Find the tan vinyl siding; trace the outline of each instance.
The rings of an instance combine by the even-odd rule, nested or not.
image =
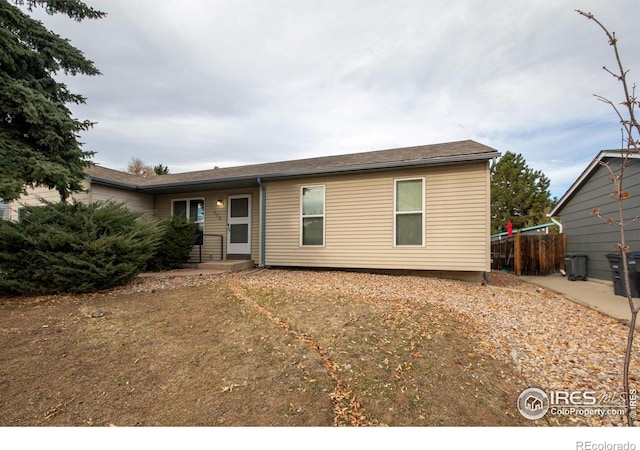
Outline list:
[[[149,194],[145,194],[133,191],[125,190],[107,186],[95,184],[93,184],[89,191],[89,201],[105,201],[112,200],[118,202],[124,203],[129,210],[144,213],[147,218],[153,218],[153,196]]]
[[[226,244],[228,195],[243,194],[251,194],[252,198],[251,207],[251,257],[254,262],[259,262],[259,208],[260,202],[258,189],[240,189],[224,191],[200,191],[181,194],[162,195],[156,196],[154,205],[157,218],[162,219],[169,218],[171,214],[172,200],[180,200],[201,198],[205,199],[204,242],[202,249],[202,262],[220,260],[220,247],[221,237],[205,235],[222,235],[223,256],[226,260]],[[199,261],[199,249],[196,245],[191,254],[192,261]],[[223,200],[223,206],[217,206],[217,200]]]
[[[10,203],[10,207],[9,220],[18,221],[18,210],[24,206],[42,205],[42,201],[59,202],[60,198],[58,191],[44,187],[37,187],[35,188],[27,188],[27,194],[22,196],[16,201]],[[75,199],[79,201],[88,201],[88,196],[87,192],[80,192],[71,195],[71,199]],[[84,182],[84,188],[86,189],[88,183]]]
[[[70,195],[72,199],[84,202],[103,201],[112,200],[124,203],[127,208],[133,211],[143,212],[150,219],[153,215],[153,196],[132,191],[94,184],[85,192],[81,192]],[[59,193],[55,190],[42,187],[36,188],[27,188],[27,195],[23,196],[16,202],[11,202],[10,220],[17,220],[19,208],[25,205],[37,205],[42,203],[41,200],[56,202],[60,201]],[[85,180],[83,188],[87,189],[89,184]]]
[[[266,265],[353,268],[465,271],[489,271],[489,181],[488,162],[468,164],[354,175],[318,177],[300,180],[271,181],[267,186]],[[394,246],[394,187],[396,179],[425,177],[425,239],[424,246],[414,247]],[[302,186],[325,184],[325,247],[300,247],[300,192]]]

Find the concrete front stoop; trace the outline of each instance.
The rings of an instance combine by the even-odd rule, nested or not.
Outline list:
[[[210,261],[201,263],[187,264],[186,263],[185,268],[204,270],[236,271],[246,270],[254,268],[255,264],[253,260],[224,260],[220,261]]]
[[[228,272],[233,272],[251,269],[255,267],[255,263],[251,260],[225,260],[221,261],[211,261],[203,263],[186,263],[183,268],[158,272],[141,273],[138,277],[147,278],[179,277],[186,276],[197,276],[217,274]]]

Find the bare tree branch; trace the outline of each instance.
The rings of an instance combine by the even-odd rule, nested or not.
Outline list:
[[[634,133],[640,134],[640,126],[635,115],[635,107],[640,105],[635,95],[635,83],[630,90],[627,81],[627,76],[629,71],[624,69],[618,49],[618,43],[615,33],[609,32],[607,28],[590,13],[576,10],[579,14],[593,21],[605,32],[609,43],[613,48],[619,72],[614,72],[605,66],[603,69],[621,83],[624,93],[624,101],[620,103],[627,110],[624,114],[611,100],[599,95],[595,95],[597,99],[611,106],[617,115],[624,130],[623,143],[626,139],[626,149],[621,147],[622,164],[617,172],[606,162],[601,164],[610,171],[610,178],[616,188],[612,196],[616,202],[618,217],[617,221],[602,216],[599,208],[593,209],[592,214],[609,223],[618,225],[620,233],[620,241],[616,246],[622,258],[624,280],[631,317],[625,350],[623,373],[623,388],[625,393],[626,419],[629,426],[634,426],[636,411],[632,409],[630,401],[630,379],[629,375],[635,328],[640,305],[636,307],[633,301],[630,285],[630,278],[627,254],[629,247],[626,243],[625,228],[628,222],[624,217],[624,200],[629,197],[629,193],[625,192],[623,184],[624,176],[624,171],[632,154],[639,152],[640,140],[634,138]],[[630,221],[635,221],[637,217]]]

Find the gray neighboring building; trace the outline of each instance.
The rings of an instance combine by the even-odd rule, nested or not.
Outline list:
[[[619,172],[623,158],[620,150],[601,151],[562,197],[549,215],[559,220],[566,237],[567,253],[576,253],[588,255],[587,269],[588,277],[610,281],[612,277],[611,269],[606,254],[618,252],[616,245],[620,240],[620,230],[617,224],[607,224],[604,219],[596,217],[593,213],[594,209],[599,209],[602,216],[618,221],[617,203],[610,195],[616,190],[611,178],[611,173],[604,164],[608,164],[615,173]],[[626,223],[625,234],[626,242],[631,251],[640,252],[640,220],[632,220],[640,215],[640,154],[631,154],[624,172],[623,190],[631,195],[623,201],[624,215]]]

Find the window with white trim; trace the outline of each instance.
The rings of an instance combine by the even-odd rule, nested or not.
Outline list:
[[[325,185],[317,186],[303,186],[301,192],[301,245],[306,246],[324,246],[324,240],[325,204]]]
[[[413,179],[395,179],[394,219],[394,246],[420,246],[424,245],[424,178],[415,178]]]
[[[204,199],[200,198],[195,199],[188,199],[172,200],[172,215],[188,220],[197,224],[200,232],[203,232],[204,228]]]

